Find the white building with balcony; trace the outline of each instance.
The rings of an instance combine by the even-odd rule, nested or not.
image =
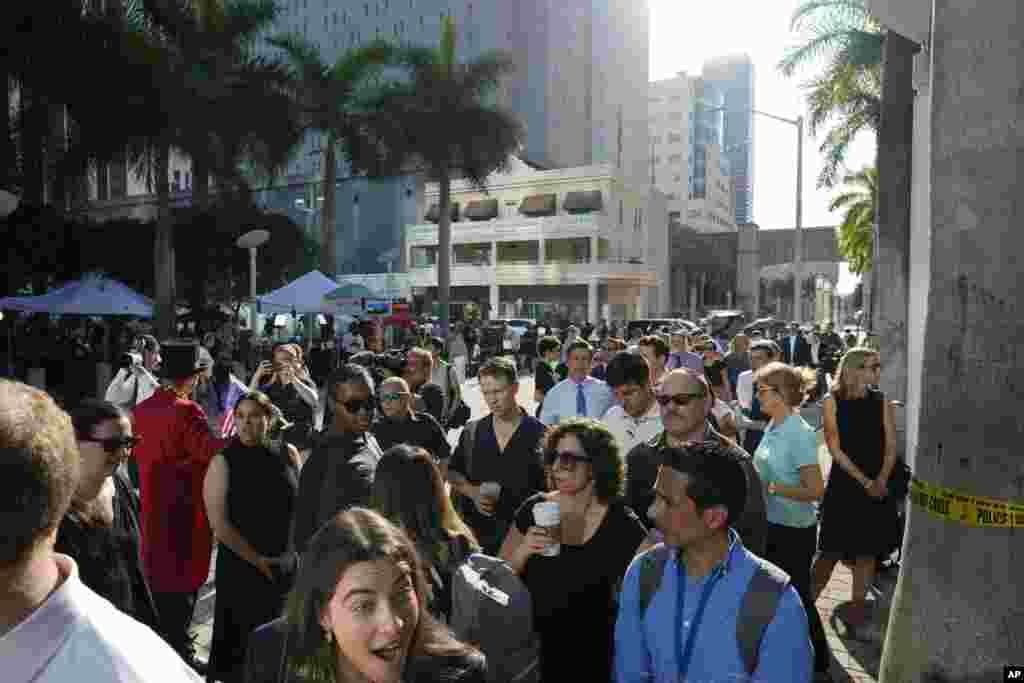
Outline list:
[[[469,302],[489,308],[491,317],[522,317],[582,320],[627,319],[668,312],[668,219],[665,195],[649,186],[629,188],[612,163],[555,170],[536,170],[513,157],[508,172],[490,175],[485,193],[464,180],[452,182],[452,250],[451,299],[454,309]],[[405,227],[404,259],[414,293],[429,302],[437,299],[438,186],[428,183],[425,194],[426,213],[423,223]]]

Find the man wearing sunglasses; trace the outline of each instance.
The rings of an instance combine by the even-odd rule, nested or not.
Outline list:
[[[364,367],[350,362],[342,366],[332,374],[328,381],[328,400],[333,403],[333,421],[315,440],[311,455],[302,468],[292,534],[294,547],[300,553],[305,551],[308,541],[324,522],[346,507],[368,505],[377,465],[383,452],[375,437],[369,432],[376,409],[375,387],[372,378]]]
[[[414,411],[413,405],[414,397],[404,379],[397,377],[385,379],[380,385],[380,403],[383,416],[373,424],[371,431],[383,451],[387,451],[391,446],[404,443],[425,448],[430,453],[441,468],[444,476],[451,453],[451,449],[440,423],[429,413]]]
[[[656,390],[655,398],[660,409],[664,431],[649,441],[633,448],[626,456],[626,498],[630,506],[639,514],[647,512],[654,501],[654,485],[663,451],[668,448],[679,448],[692,443],[717,442],[729,453],[740,460],[747,475],[749,492],[746,499],[746,508],[735,526],[745,546],[757,554],[763,554],[766,529],[766,509],[761,481],[749,454],[717,431],[709,420],[714,403],[714,397],[704,376],[685,369],[668,372]],[[652,526],[655,520],[648,518],[648,523]]]

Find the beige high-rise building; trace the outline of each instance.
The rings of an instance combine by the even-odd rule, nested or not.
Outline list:
[[[650,133],[649,174],[653,185],[668,196],[670,219],[704,233],[735,232],[735,189],[728,162],[722,152],[723,102],[716,89],[703,79],[680,72],[676,77],[650,83],[648,100]]]

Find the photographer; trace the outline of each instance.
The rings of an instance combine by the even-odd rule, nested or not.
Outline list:
[[[301,361],[293,345],[283,344],[273,350],[273,361],[263,360],[259,365],[250,382],[250,390],[257,390],[267,395],[282,412],[286,420],[294,425],[285,436],[285,440],[297,447],[304,462],[311,446],[314,418],[318,407],[319,397],[315,387],[310,386],[311,380],[303,381]]]
[[[108,386],[105,396],[106,400],[130,412],[137,405],[151,396],[160,385],[155,373],[161,364],[160,345],[154,336],[141,334],[134,342],[131,349],[122,356],[119,370]]]

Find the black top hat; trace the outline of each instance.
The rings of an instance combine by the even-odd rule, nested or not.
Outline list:
[[[199,345],[194,343],[165,343],[161,349],[162,361],[161,368],[163,376],[170,380],[178,380],[187,378],[202,369],[199,364]]]

